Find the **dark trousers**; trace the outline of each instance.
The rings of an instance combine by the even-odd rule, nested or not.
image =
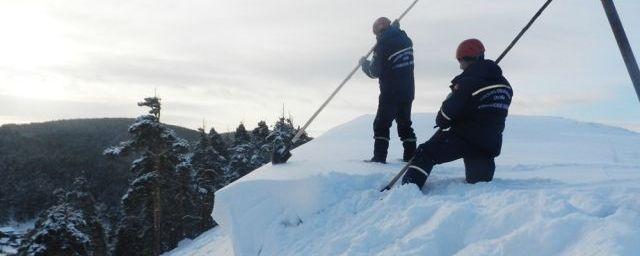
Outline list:
[[[390,128],[394,119],[396,122],[398,134],[403,142],[411,142],[415,143],[416,137],[412,127],[411,115],[412,101],[402,102],[391,102],[379,101],[377,112],[373,123],[374,137],[377,141],[381,141],[382,143],[376,143],[374,151],[374,155],[378,156],[382,156],[386,158],[388,146],[388,142],[390,137]],[[383,142],[385,139],[387,143]]]
[[[465,166],[466,181],[471,184],[483,181],[487,182],[492,180],[495,170],[495,166],[494,157],[489,156],[485,153],[475,149],[475,148],[456,136],[452,132],[444,131],[439,131],[429,140],[420,146],[422,148],[416,155],[412,164],[420,168],[429,174],[434,165],[453,161],[458,159],[463,158]],[[408,180],[412,183],[410,180],[421,180],[424,175],[416,170],[409,169],[403,181]],[[424,177],[424,181],[418,186],[422,187],[427,177]],[[417,175],[417,177],[411,177]]]
[[[373,123],[374,135],[377,138],[385,138],[388,140],[390,136],[390,128],[394,120],[396,121],[398,134],[403,141],[409,139],[416,139],[412,126],[411,115],[412,101],[407,102],[395,103],[379,102],[376,116]]]

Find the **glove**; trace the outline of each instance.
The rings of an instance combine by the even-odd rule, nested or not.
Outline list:
[[[445,129],[450,128],[453,122],[450,120],[446,119],[443,115],[441,111],[439,112],[438,113],[436,119],[436,127],[440,127],[441,129]]]
[[[425,151],[425,145],[424,143],[417,146],[416,151],[415,150],[414,156],[424,155],[423,154]]]
[[[366,64],[369,62],[366,57],[361,57],[360,61],[359,59],[359,64],[364,66]]]
[[[396,28],[400,28],[400,25],[398,20],[394,20],[391,24],[391,26]]]

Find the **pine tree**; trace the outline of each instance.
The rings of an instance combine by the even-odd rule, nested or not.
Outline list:
[[[261,145],[265,143],[267,137],[270,133],[269,127],[267,125],[265,121],[260,121],[257,126],[252,132],[252,141],[257,145]]]
[[[156,118],[159,123],[160,118],[161,106],[160,100],[161,99],[156,96],[152,97],[145,98],[143,102],[139,102],[137,106],[145,106],[150,108],[149,113],[150,114]]]
[[[141,156],[132,163],[131,169],[136,175],[122,199],[123,217],[118,225],[116,233],[115,255],[156,255],[173,248],[185,237],[185,230],[182,217],[189,215],[189,208],[184,206],[184,200],[188,193],[184,191],[188,181],[184,176],[184,170],[178,170],[177,166],[186,161],[185,154],[189,146],[187,142],[177,137],[173,131],[160,123],[160,99],[156,97],[146,98],[137,105],[150,107],[149,115],[140,116],[129,128],[132,139],[121,143],[117,146],[105,150],[105,154],[109,156],[125,156],[131,153],[135,153]]]
[[[201,233],[212,227],[210,226],[204,227],[200,224],[212,218],[209,216],[204,216],[207,220],[203,220],[201,215],[202,199],[200,196],[194,175],[194,169],[188,160],[180,163],[176,167],[176,186],[172,202],[167,202],[173,204],[174,207],[169,212],[173,215],[169,219],[175,223],[172,226],[176,228],[175,232],[179,235],[180,240],[185,237],[192,239]]]
[[[95,200],[88,192],[86,179],[80,177],[75,180],[72,190],[67,192],[59,189],[54,192],[58,202],[41,214],[35,225],[35,228],[29,232],[28,239],[19,250],[19,255],[59,255],[63,256],[70,255],[91,255],[99,256],[107,254],[106,240],[104,230],[97,217],[95,207]]]
[[[219,150],[224,150],[226,154],[228,154],[225,143],[224,145],[219,134],[215,133],[215,129],[210,129],[215,134],[206,134],[203,129],[199,129],[200,133],[200,138],[194,149],[193,154],[191,158],[191,162],[196,170],[211,169],[222,172],[228,163],[227,159]]]
[[[271,145],[271,152],[277,151],[282,152],[285,150],[291,150],[311,140],[311,138],[304,132],[296,143],[292,145],[291,142],[293,138],[299,129],[294,128],[293,122],[291,118],[285,118],[283,114],[279,119],[274,126],[274,128],[267,138],[267,140]]]
[[[234,134],[234,139],[233,144],[234,146],[239,145],[245,144],[251,142],[251,137],[245,127],[243,123],[240,123],[236,130]]]
[[[214,169],[202,169],[201,170],[197,170],[196,179],[199,203],[199,220],[197,224],[200,231],[205,231],[216,225],[211,216],[213,209],[214,203],[215,191],[225,185],[220,176]]]
[[[219,153],[218,149],[224,149],[226,153],[226,146],[222,140],[221,136],[212,128],[207,136],[203,129],[198,129],[201,133],[201,137],[199,141],[195,146],[193,155],[191,159],[193,167],[195,171],[195,182],[197,194],[199,210],[199,218],[198,227],[203,231],[209,229],[215,225],[210,215],[213,209],[214,193],[218,189],[226,184],[224,179],[225,173],[228,168],[228,162],[226,158]]]
[[[251,137],[247,131],[243,123],[241,123],[236,130],[234,136],[233,146],[230,149],[230,160],[228,176],[224,178],[228,181],[231,182],[245,175],[253,170],[251,160],[255,152],[255,148],[251,141]]]
[[[229,159],[229,154],[228,147],[229,147],[220,134],[212,127],[209,131],[208,135],[210,143],[214,150],[216,150],[220,156],[224,158],[225,159],[220,161],[228,161]]]
[[[271,152],[271,146],[267,139],[268,135],[271,133],[265,121],[260,121],[257,126],[252,132],[252,141],[254,148],[254,153],[251,157],[250,164],[252,170],[258,168],[266,163],[270,162]]]

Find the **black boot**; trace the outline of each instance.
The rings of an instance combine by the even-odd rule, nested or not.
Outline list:
[[[466,179],[467,183],[474,184],[478,182],[488,182],[492,180],[494,175],[495,169],[495,163],[493,157],[477,157],[475,158],[464,158],[465,169]]]
[[[434,165],[433,161],[427,158],[420,157],[414,160],[411,164],[403,177],[402,181],[402,185],[410,183],[416,184],[421,191]]]
[[[408,162],[412,157],[413,159],[416,149],[416,142],[414,138],[414,141],[404,141],[403,144],[404,151],[403,154],[403,160],[404,162]]]
[[[389,140],[387,139],[381,138],[383,139],[375,139],[374,148],[374,155],[370,161],[372,162],[385,163],[386,165],[386,160],[388,149],[389,144]]]

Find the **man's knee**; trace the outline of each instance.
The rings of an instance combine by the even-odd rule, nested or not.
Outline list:
[[[439,149],[442,147],[441,143],[438,139],[431,138],[431,139],[419,145],[417,150],[416,151],[416,157],[420,157],[424,159],[428,159],[429,161],[435,163],[433,164],[440,163],[436,160],[439,158],[437,153],[441,153]]]
[[[411,126],[412,126],[412,122],[411,120],[407,120],[401,119],[397,118],[399,119],[396,119],[396,122],[398,126],[398,129],[412,129]]]
[[[492,181],[494,175],[495,169],[495,163],[493,157],[479,157],[475,158],[464,158],[466,178],[467,183],[474,184],[478,182],[487,182]]]

